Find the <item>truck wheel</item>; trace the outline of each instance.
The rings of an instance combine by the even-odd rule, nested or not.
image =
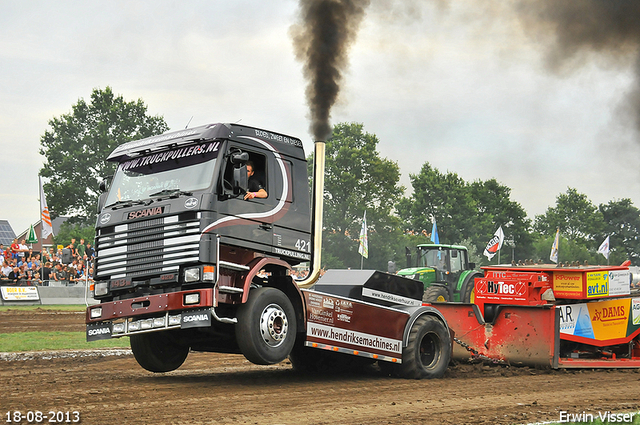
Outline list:
[[[157,373],[175,370],[183,364],[189,352],[189,347],[177,343],[175,338],[170,331],[163,331],[159,332],[145,333],[130,336],[130,343],[132,351],[136,360],[140,366],[149,371]]]
[[[269,287],[251,289],[247,302],[238,308],[237,317],[238,321],[235,328],[236,339],[241,351],[248,360],[255,364],[274,364],[282,361],[288,356],[292,349],[296,338],[296,321],[295,312],[291,302],[283,292],[277,289]]]
[[[441,286],[433,285],[427,288],[424,293],[423,297],[423,301],[428,302],[450,302],[449,295],[447,289]]]
[[[402,364],[398,365],[397,372],[401,377],[411,379],[434,378],[438,378],[442,377],[446,370],[450,360],[451,354],[451,349],[450,336],[445,325],[438,318],[428,315],[422,315],[412,326],[407,347],[403,351]]]

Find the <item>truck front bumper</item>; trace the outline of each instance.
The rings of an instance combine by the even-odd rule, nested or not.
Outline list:
[[[89,307],[86,311],[86,336],[88,341],[121,337],[133,334],[173,329],[211,326],[212,314],[211,309],[214,305],[214,288],[205,288],[161,294],[103,303]]]

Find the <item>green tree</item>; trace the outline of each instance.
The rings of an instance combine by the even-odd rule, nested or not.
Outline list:
[[[393,217],[393,209],[405,189],[399,184],[400,172],[397,163],[380,157],[376,149],[379,141],[375,135],[365,132],[362,123],[340,123],[335,126],[331,137],[326,143],[326,160],[324,204],[323,265],[328,268],[359,268],[361,259],[358,253],[358,240],[362,224],[363,213],[366,212],[369,246],[369,258],[365,260],[366,267],[386,270],[388,261],[399,258],[397,252],[402,245],[402,235],[397,217]]]
[[[607,236],[610,236],[610,244],[611,248],[610,261],[613,264],[619,264],[628,259],[636,266],[640,265],[640,210],[634,206],[630,199],[626,198],[616,201],[611,201],[606,204],[600,204],[598,208],[603,217],[605,225],[602,240]]]
[[[603,234],[605,225],[602,213],[600,213],[595,205],[589,200],[585,194],[581,194],[575,188],[568,188],[566,193],[558,195],[556,199],[556,206],[548,208],[545,214],[536,216],[535,219],[534,230],[543,235],[555,235],[556,229],[560,229],[560,233],[568,239],[592,248],[595,243],[595,237]]]
[[[441,243],[453,243],[469,236],[476,224],[476,204],[473,199],[467,183],[455,173],[443,173],[425,162],[419,174],[410,174],[413,191],[411,198],[402,200],[399,204],[398,211],[405,225],[405,230],[419,234],[423,230],[430,233],[435,219]]]
[[[498,183],[494,178],[483,182],[479,180],[469,184],[455,173],[449,172],[444,174],[426,162],[419,173],[410,175],[413,188],[413,193],[410,198],[403,198],[398,205],[398,212],[405,225],[405,230],[411,233],[422,233],[431,231],[433,221],[436,220],[440,242],[447,244],[463,244],[475,252],[482,253],[486,244],[490,240],[498,226],[502,226],[506,238],[513,238],[518,248],[517,252],[521,258],[524,251],[529,250],[532,240],[529,234],[530,221],[526,218],[526,213],[520,204],[510,199],[511,189]]]
[[[41,139],[40,154],[45,155],[45,163],[39,174],[48,181],[44,186],[50,211],[53,217],[68,214],[74,216],[86,223],[91,222],[95,214],[100,180],[113,174],[115,166],[105,162],[106,157],[119,145],[134,139],[142,138],[167,131],[168,127],[162,116],[147,116],[147,107],[141,100],[126,102],[121,95],[115,96],[111,88],[107,86],[104,90],[94,89],[89,103],[81,98],[72,108],[72,112],[49,120],[50,130],[46,130]]]
[[[54,244],[66,246],[70,243],[72,238],[75,238],[77,243],[79,243],[80,239],[84,239],[86,243],[94,244],[95,230],[93,225],[89,226],[83,225],[79,223],[73,223],[68,220],[61,225],[58,233],[54,237]]]
[[[511,191],[509,187],[502,185],[495,179],[484,181],[477,180],[470,185],[472,196],[476,203],[478,219],[474,230],[477,240],[477,247],[481,255],[487,243],[495,232],[498,226],[502,226],[506,239],[514,242],[519,258],[525,258],[530,255],[533,239],[530,232],[531,222],[527,217],[526,212],[519,203],[510,199]],[[502,262],[506,262],[507,255],[502,255]],[[509,248],[504,244],[502,250],[506,252]],[[473,234],[468,237],[474,238]],[[481,257],[486,260],[485,256]]]

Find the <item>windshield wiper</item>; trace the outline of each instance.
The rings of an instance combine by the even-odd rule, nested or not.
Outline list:
[[[179,189],[165,189],[150,195],[148,196],[153,197],[160,197],[167,196],[171,198],[175,197],[176,198],[182,195],[188,196],[192,195],[192,192],[182,191]]]
[[[116,201],[116,202],[109,205],[106,207],[112,207],[113,209],[117,209],[129,207],[136,205],[146,205],[146,202],[141,200],[122,200],[120,201]]]

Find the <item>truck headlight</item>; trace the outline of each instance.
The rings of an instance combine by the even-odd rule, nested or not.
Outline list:
[[[95,296],[100,296],[107,295],[108,291],[108,282],[98,282],[100,283],[95,283]]]
[[[102,316],[102,307],[98,307],[96,308],[92,308],[90,311],[90,318],[93,319],[98,318]]]
[[[189,305],[198,304],[200,301],[200,294],[198,293],[193,293],[189,294],[184,295],[184,303],[185,305]]]
[[[193,268],[185,269],[184,274],[184,281],[188,283],[200,281],[200,269],[196,267],[197,268]]]

